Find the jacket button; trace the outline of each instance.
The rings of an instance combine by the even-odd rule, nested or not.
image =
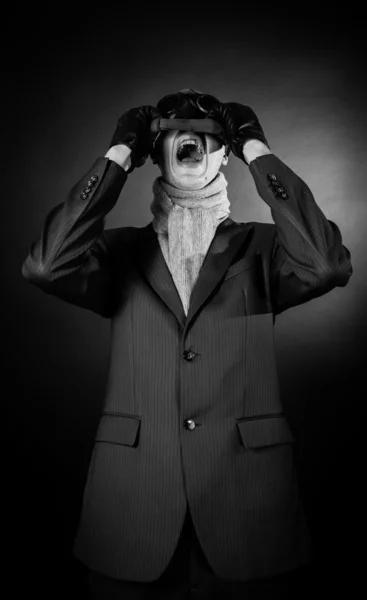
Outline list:
[[[277,178],[275,174],[269,173],[267,177],[269,181],[277,181]]]
[[[282,193],[281,196],[281,198],[285,199],[289,198],[288,197],[287,193]]]
[[[98,181],[98,176],[94,175],[92,176],[91,176],[90,180],[95,183]]]
[[[92,190],[92,187],[89,186],[84,189],[84,193],[85,193],[89,194]]]
[[[184,425],[185,428],[192,431],[193,430],[195,429],[196,425],[195,421],[191,420],[193,419],[187,419],[189,420],[185,420]]]
[[[85,194],[84,192],[80,194],[80,198],[84,200],[87,198],[87,194]]]
[[[188,361],[192,361],[195,359],[196,355],[192,350],[185,350],[183,353],[183,358]]]

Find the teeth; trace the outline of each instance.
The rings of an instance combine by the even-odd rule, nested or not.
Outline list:
[[[181,148],[186,145],[193,145],[197,146],[200,150],[203,150],[203,146],[202,145],[201,140],[190,138],[192,139],[187,139],[183,141],[179,144],[179,148]]]

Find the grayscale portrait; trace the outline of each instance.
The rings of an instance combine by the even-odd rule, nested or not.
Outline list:
[[[307,599],[313,594],[332,595],[353,583],[359,557],[351,536],[361,522],[359,404],[353,405],[363,372],[366,285],[363,273],[366,216],[364,182],[364,86],[357,39],[351,35],[357,17],[308,9],[221,7],[221,13],[201,7],[155,7],[108,5],[61,11],[57,19],[49,8],[38,22],[30,10],[9,22],[24,32],[10,62],[13,119],[5,119],[10,178],[4,255],[11,294],[6,320],[9,338],[5,372],[10,416],[6,437],[9,451],[9,572],[22,590],[50,598],[69,595],[90,599]]]

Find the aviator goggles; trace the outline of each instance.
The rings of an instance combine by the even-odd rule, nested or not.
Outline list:
[[[214,109],[221,104],[217,98],[208,94],[179,93],[166,95],[158,102],[157,109],[163,117],[156,119],[152,122],[151,131],[156,132],[167,130],[174,129],[207,133],[218,136],[224,143],[224,133],[220,124],[210,117],[214,115]]]
[[[181,110],[185,112],[186,105],[192,105],[187,107],[189,111],[191,107],[197,109],[209,116],[213,116],[213,110],[221,105],[220,104],[219,100],[213,96],[206,94],[175,93],[177,94],[170,94],[163,97],[157,104],[157,109],[161,114],[163,116],[168,116],[175,115]]]

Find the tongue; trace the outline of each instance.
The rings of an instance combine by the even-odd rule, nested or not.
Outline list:
[[[199,154],[197,158],[193,157],[189,157],[182,159],[181,163],[182,162],[192,162],[190,163],[200,162],[202,158]]]
[[[186,152],[182,153],[182,154],[181,162],[197,162],[201,161],[203,156],[200,152],[195,149],[187,149]]]

